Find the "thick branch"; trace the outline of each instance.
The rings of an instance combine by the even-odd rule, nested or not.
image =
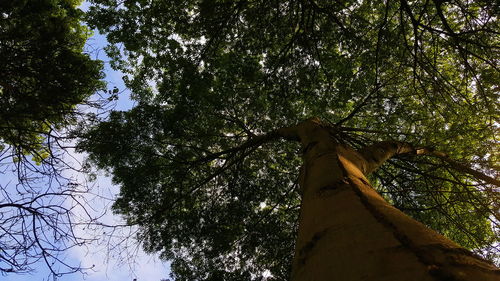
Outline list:
[[[386,161],[396,155],[401,154],[414,153],[415,149],[410,144],[402,142],[394,141],[382,141],[358,150],[358,153],[366,160],[365,167],[361,167],[365,175],[367,175],[374,171],[379,167]]]
[[[421,155],[427,155],[431,156],[436,157],[447,163],[454,169],[461,172],[469,174],[473,176],[478,179],[482,180],[487,183],[500,187],[500,182],[499,180],[484,174],[458,162],[452,159],[446,154],[442,152],[433,150],[428,148],[421,148],[416,151],[416,154]]]
[[[478,179],[490,184],[500,187],[500,181],[449,158],[447,154],[427,148],[416,148],[412,145],[408,143],[395,141],[384,141],[362,148],[358,152],[366,161],[365,167],[362,167],[363,172],[367,175],[374,171],[390,158],[396,155],[405,154],[424,155],[436,157],[449,164],[454,169],[463,173],[466,173]]]
[[[195,163],[203,163],[211,161],[220,157],[220,156],[235,153],[250,148],[257,147],[267,142],[272,141],[281,137],[281,134],[277,131],[273,131],[266,134],[256,136],[248,140],[244,143],[239,146],[227,149],[227,150],[212,153],[202,158],[195,160]]]

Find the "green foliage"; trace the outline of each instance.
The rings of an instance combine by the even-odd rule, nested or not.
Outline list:
[[[276,256],[291,256],[293,252],[293,241],[299,198],[296,188],[296,173],[300,163],[295,150],[281,144],[267,144],[265,150],[258,150],[239,161],[241,154],[235,155],[235,159],[218,159],[196,165],[196,159],[208,154],[207,147],[216,140],[221,149],[228,148],[241,140],[242,136],[227,137],[210,133],[218,130],[230,130],[230,123],[222,124],[220,128],[207,127],[200,118],[196,131],[190,132],[178,126],[182,122],[176,112],[155,106],[141,105],[128,112],[113,112],[109,122],[100,124],[99,131],[91,131],[81,146],[93,149],[92,159],[103,168],[112,167],[115,182],[127,188],[122,188],[119,197],[114,205],[114,210],[126,216],[129,223],[143,226],[149,229],[140,233],[148,251],[159,251],[165,259],[175,259],[171,267],[179,273],[178,280],[194,280],[209,271],[224,265],[233,268],[239,268],[246,272],[262,271],[267,268],[286,276],[290,259],[275,259]],[[210,273],[214,281],[219,279],[215,276],[235,275],[223,270]],[[272,236],[263,235],[277,228],[283,230]],[[195,242],[197,247],[188,251],[185,247]],[[268,151],[280,152],[270,158]],[[261,207],[261,202],[267,202],[267,208]],[[220,256],[220,252],[233,254]],[[227,163],[235,161],[234,166]],[[239,242],[244,242],[240,249]],[[291,169],[286,172],[283,167]],[[279,172],[275,167],[281,167]]]
[[[75,106],[86,101],[88,97],[103,87],[102,63],[92,59],[82,52],[86,40],[90,35],[90,30],[81,23],[83,12],[75,7],[82,1],[72,0],[47,0],[33,1],[24,0],[20,1],[3,1],[0,5],[0,63],[2,71],[0,78],[0,142],[12,146],[21,154],[32,154],[36,163],[47,156],[45,135],[53,129],[60,129],[73,121],[75,116]]]
[[[122,189],[113,209],[140,227],[140,238],[147,250],[158,252],[171,261],[175,280],[240,280],[257,279],[268,269],[276,280],[287,280],[290,268],[300,197],[296,183],[300,164],[297,144],[280,142],[231,150],[257,135],[316,116],[335,121],[350,116],[341,125],[363,129],[365,133],[346,133],[341,137],[356,148],[372,141],[395,139],[434,147],[465,163],[478,164],[487,169],[495,166],[495,133],[498,126],[498,70],[494,58],[498,56],[498,22],[492,19],[495,7],[487,1],[462,2],[350,1],[138,1],[94,0],[88,16],[90,24],[107,34],[112,45],[107,49],[114,66],[127,74],[125,81],[138,103],[130,112],[114,112],[109,119],[87,130],[80,144],[98,166],[109,170]],[[392,161],[375,175],[376,186],[398,207],[469,248],[479,249],[493,244],[497,236],[491,230],[497,222],[492,216],[498,196],[491,187],[456,172],[433,158],[413,162],[403,158]]]

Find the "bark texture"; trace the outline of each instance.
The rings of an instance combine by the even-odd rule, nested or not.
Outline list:
[[[357,151],[335,142],[330,133],[317,119],[311,119],[294,127],[286,128],[277,131],[281,136],[290,139],[299,139],[303,147],[304,166],[301,183],[303,194],[299,228],[291,280],[296,281],[310,280],[321,281],[349,281],[353,280],[408,281],[444,280],[449,281],[492,281],[500,280],[500,273],[497,268],[396,209],[386,202],[370,185],[365,175],[375,169],[394,154],[401,153],[411,148],[401,143],[385,142]]]

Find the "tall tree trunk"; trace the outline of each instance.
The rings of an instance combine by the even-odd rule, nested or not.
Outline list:
[[[301,184],[303,194],[298,234],[291,281],[327,281],[368,280],[399,281],[454,280],[481,281],[500,280],[500,272],[494,266],[455,244],[441,235],[409,217],[386,202],[370,185],[365,175],[398,151],[405,148],[396,144],[384,143],[367,148],[359,152],[335,142],[328,129],[324,128],[318,120],[311,119],[296,126],[279,130],[279,134],[290,139],[299,139],[303,147],[304,166]]]

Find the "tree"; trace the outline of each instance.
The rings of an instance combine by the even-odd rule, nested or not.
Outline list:
[[[90,35],[90,30],[81,23],[83,12],[77,8],[81,1],[65,0],[45,0],[41,1],[5,1],[0,6],[1,17],[0,34],[0,59],[2,63],[2,76],[0,80],[0,132],[2,151],[11,145],[20,158],[24,155],[32,155],[38,163],[50,153],[44,143],[52,132],[74,123],[77,112],[76,105],[85,103],[92,94],[103,89],[102,62],[91,59],[88,54],[82,53],[85,42]]]
[[[102,62],[91,59],[89,54],[83,53],[84,45],[91,32],[82,22],[83,12],[76,7],[82,2],[75,0],[22,0],[18,1],[1,1],[0,6],[0,135],[0,162],[2,178],[0,182],[0,273],[25,273],[31,270],[34,263],[42,260],[53,274],[58,275],[82,270],[79,266],[68,264],[65,260],[66,250],[94,239],[82,237],[73,228],[81,221],[74,217],[75,210],[88,207],[82,195],[85,191],[68,174],[80,168],[68,161],[66,150],[70,145],[71,140],[70,131],[84,115],[81,106],[92,106],[90,98],[96,91],[104,89]],[[87,221],[94,221],[96,217],[86,217]]]
[[[283,281],[296,274],[302,249],[329,249],[321,229],[312,227],[301,230],[312,221],[304,216],[308,185],[299,186],[300,153],[305,158],[301,178],[308,180],[310,153],[333,143],[338,157],[358,158],[356,169],[363,170],[360,163],[384,157],[385,164],[354,179],[341,177],[325,193],[336,203],[349,193],[354,205],[371,214],[370,219],[382,217],[373,228],[373,237],[393,235],[403,248],[418,252],[410,225],[402,231],[394,220],[404,215],[393,216],[379,210],[388,208],[367,186],[368,181],[392,205],[462,245],[493,260],[498,251],[498,204],[497,177],[498,81],[498,22],[494,20],[495,8],[490,2],[440,1],[411,2],[405,1],[206,1],[95,1],[89,13],[89,22],[108,35],[108,54],[114,58],[114,66],[126,73],[126,85],[133,90],[137,105],[129,112],[113,112],[109,118],[88,129],[82,136],[79,148],[90,153],[90,160],[110,172],[121,190],[113,209],[140,229],[139,239],[146,249],[172,261],[173,276],[178,280],[246,280],[267,277]],[[440,259],[442,249],[454,249],[447,257],[472,262],[487,272],[494,268],[451,243],[441,241],[441,251],[431,247],[417,256],[427,270],[443,280],[453,277],[453,269]],[[305,138],[300,133],[285,134],[283,128],[299,128],[310,116],[319,116],[327,122],[315,122],[319,136]],[[337,176],[348,164],[334,162],[318,165]],[[333,204],[318,212],[326,225],[336,218]],[[369,249],[363,242],[342,249],[356,253]],[[389,265],[400,256],[392,252],[381,260]],[[331,262],[321,250],[317,260]],[[373,156],[376,148],[389,157]],[[352,260],[340,268],[353,268]],[[350,223],[361,217],[346,216]],[[316,185],[317,190],[331,185]]]

